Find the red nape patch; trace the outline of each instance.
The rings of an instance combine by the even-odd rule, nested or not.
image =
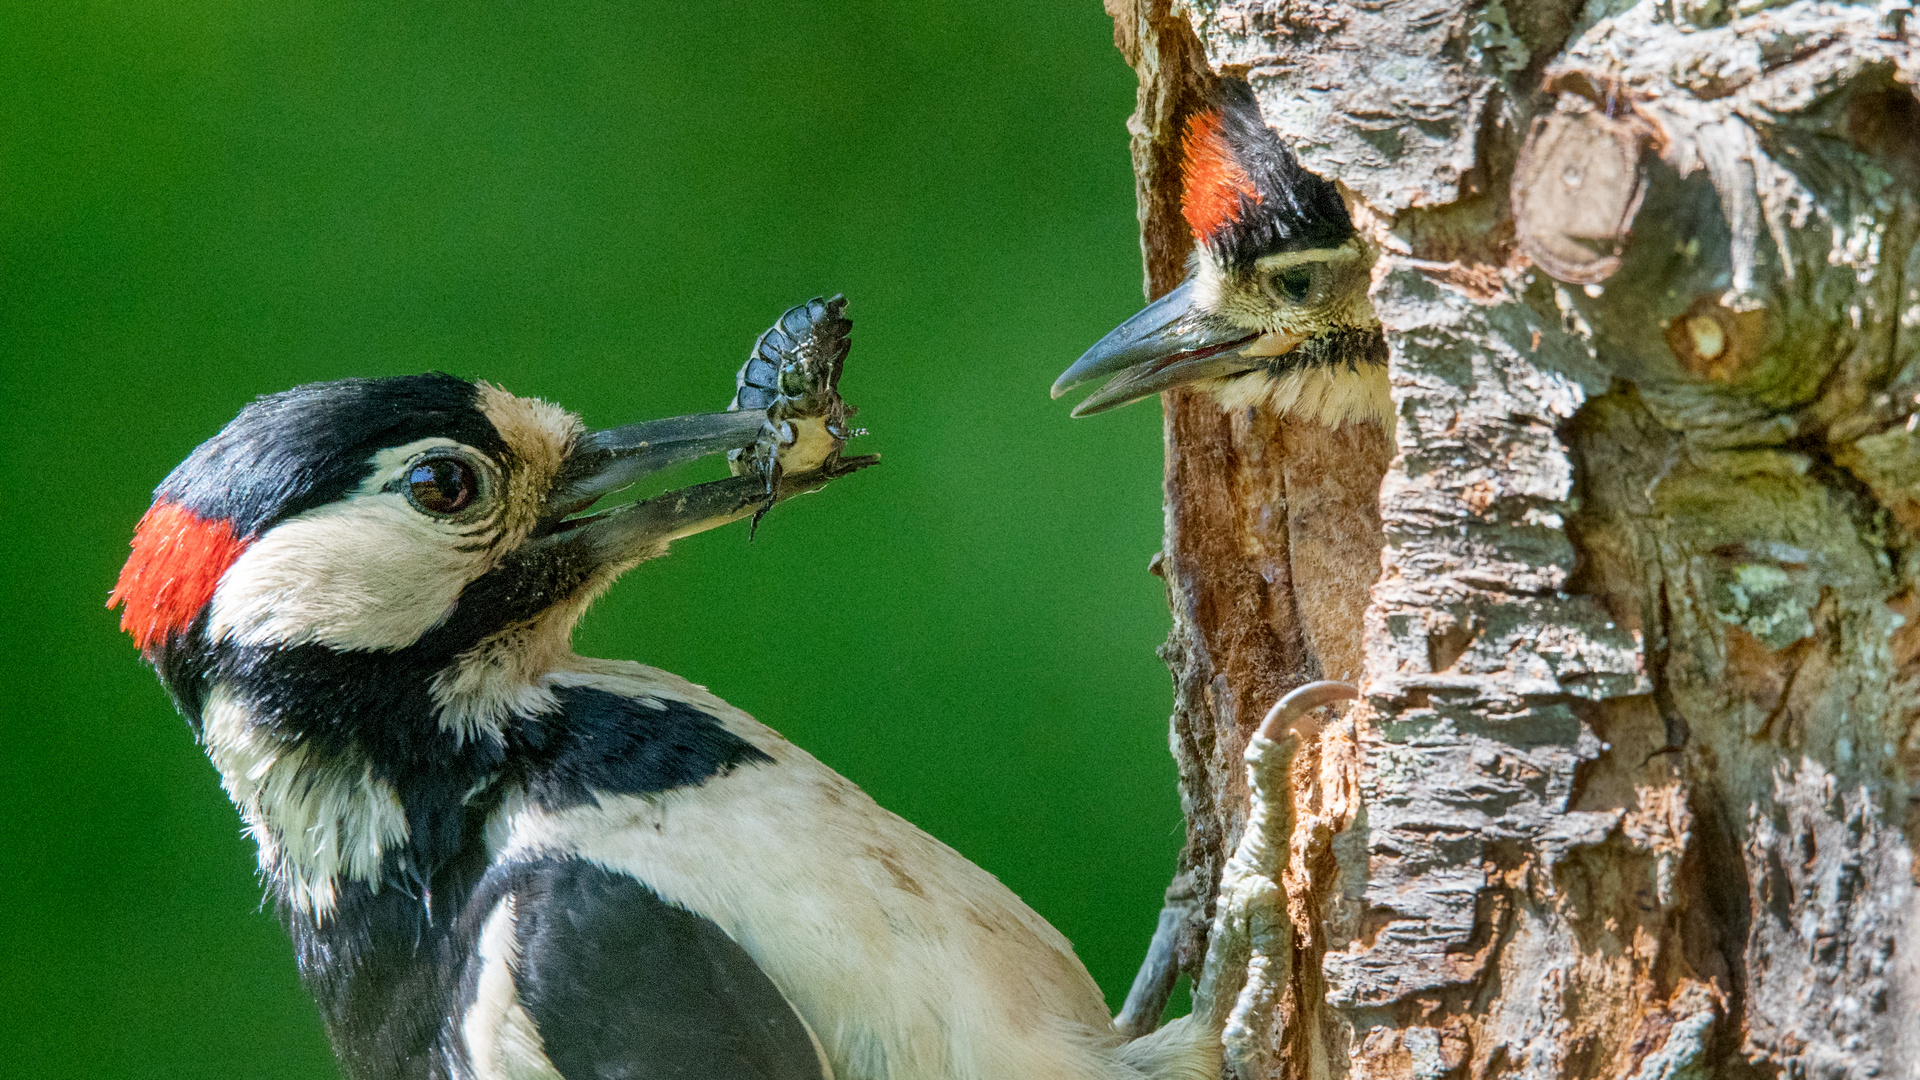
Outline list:
[[[1219,109],[1211,109],[1190,118],[1183,139],[1183,214],[1196,238],[1203,240],[1225,224],[1240,221],[1242,195],[1258,203],[1262,201],[1248,174],[1235,158],[1221,130],[1222,115]]]
[[[125,606],[120,626],[144,652],[163,641],[169,633],[185,630],[210,601],[222,575],[248,545],[234,536],[231,525],[223,520],[206,520],[173,502],[157,501],[140,520],[131,544],[133,553],[123,568],[106,607]]]

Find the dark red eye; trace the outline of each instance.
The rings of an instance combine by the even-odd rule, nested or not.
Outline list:
[[[477,493],[478,481],[469,464],[454,458],[437,458],[420,462],[412,467],[407,476],[408,496],[415,506],[426,512],[442,515],[454,514],[470,505]]]

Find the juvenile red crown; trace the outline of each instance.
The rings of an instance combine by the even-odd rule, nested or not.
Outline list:
[[[1190,118],[1183,139],[1183,214],[1197,240],[1203,240],[1225,224],[1240,221],[1243,196],[1257,204],[1262,201],[1249,174],[1236,158],[1224,135],[1222,113],[1217,107]]]

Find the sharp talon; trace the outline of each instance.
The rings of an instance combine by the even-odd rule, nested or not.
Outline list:
[[[1291,727],[1296,730],[1305,738],[1318,733],[1319,722],[1305,719],[1312,710],[1344,700],[1357,700],[1360,696],[1357,688],[1350,684],[1334,681],[1315,681],[1296,688],[1285,695],[1272,707],[1258,730],[1258,737],[1277,742]],[[1296,728],[1296,720],[1301,722]]]

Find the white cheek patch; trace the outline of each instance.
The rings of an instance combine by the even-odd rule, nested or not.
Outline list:
[[[298,515],[271,529],[234,562],[222,578],[211,603],[209,636],[245,645],[320,643],[344,650],[395,650],[412,644],[446,617],[463,589],[491,565],[486,524],[436,521],[414,509],[399,492],[375,491]]]

